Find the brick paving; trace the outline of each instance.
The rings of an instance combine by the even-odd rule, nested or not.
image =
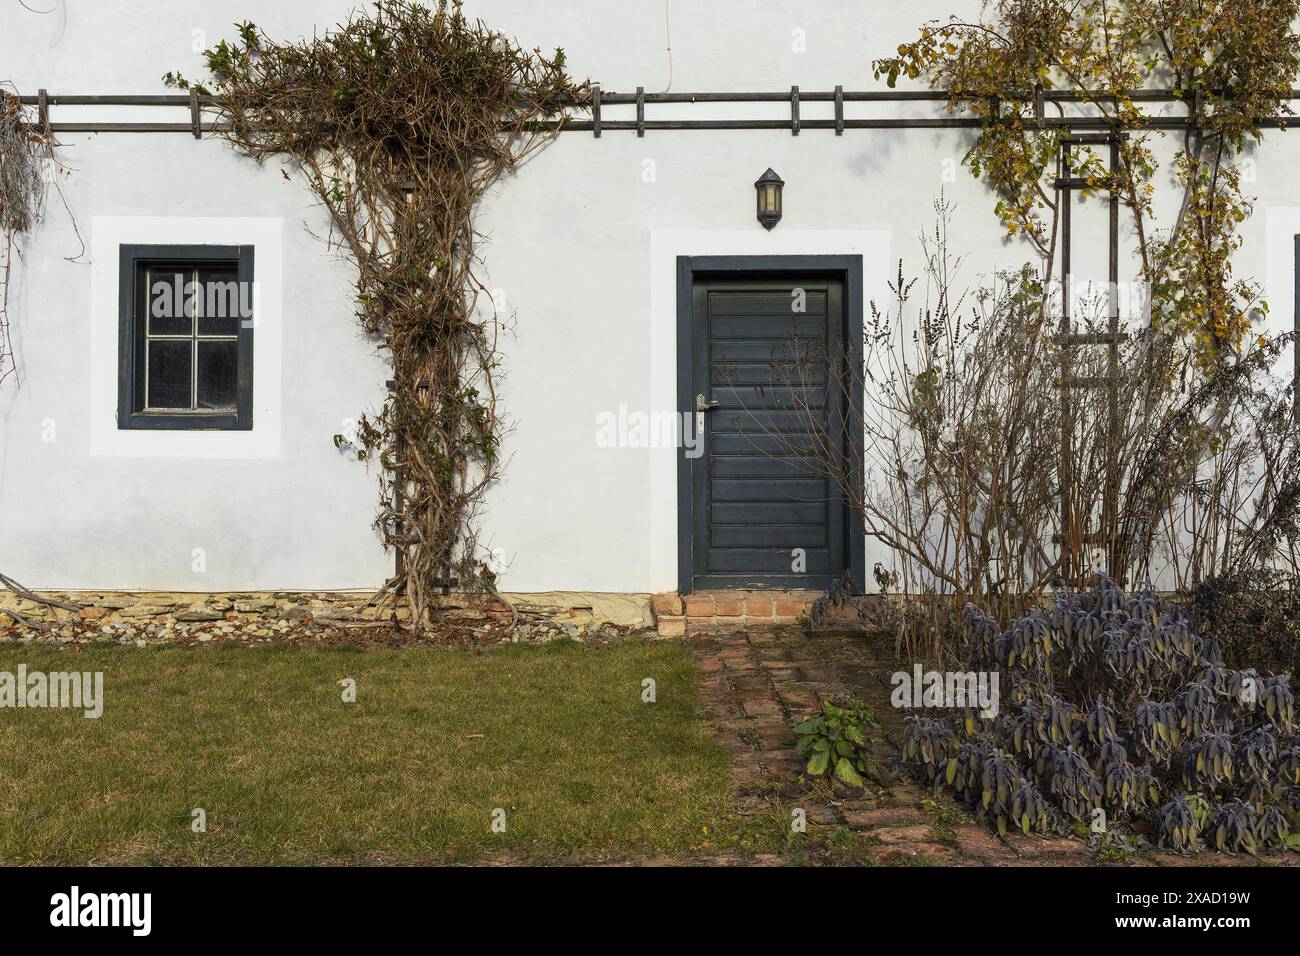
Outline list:
[[[892,647],[860,634],[809,632],[798,626],[759,626],[733,631],[719,637],[694,637],[687,639],[702,669],[705,715],[713,725],[718,742],[734,755],[733,772],[742,814],[760,815],[776,807],[804,809],[810,825],[846,829],[861,835],[871,861],[887,864],[918,864],[1012,866],[1072,866],[1111,863],[1146,866],[1247,865],[1257,862],[1248,856],[1212,853],[1189,856],[1147,852],[1102,859],[1081,840],[1011,833],[1004,839],[972,820],[947,796],[932,796],[900,770],[897,745],[903,717],[889,703],[890,676],[896,669]],[[796,754],[792,725],[814,713],[822,700],[852,693],[868,703],[882,724],[869,749],[881,779],[870,781],[865,792],[819,782],[811,786],[799,780],[804,761]],[[1295,865],[1297,854],[1271,857],[1267,862]]]

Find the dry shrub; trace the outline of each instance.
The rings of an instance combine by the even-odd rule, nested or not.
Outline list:
[[[1062,346],[1055,296],[1032,269],[997,276],[966,296],[956,290],[960,261],[948,252],[946,204],[939,202],[940,224],[927,239],[924,291],[898,273],[890,310],[871,309],[860,356],[851,350],[828,356],[817,342],[791,340],[770,365],[800,424],[793,440],[753,424],[753,431],[775,438],[779,455],[810,459],[819,473],[832,478],[869,537],[889,547],[894,565],[876,573],[883,589],[918,599],[900,637],[900,651],[937,661],[945,650],[954,614],[973,601],[1005,623],[1039,601],[1055,585],[1082,586],[1101,570],[1131,587],[1150,579],[1168,590],[1187,590],[1205,579],[1276,566],[1295,568],[1300,532],[1300,435],[1294,419],[1292,385],[1273,374],[1292,335],[1251,338],[1238,350],[1221,352],[1211,365],[1178,334],[1122,322],[1123,341],[1112,351],[1105,345]],[[826,367],[847,408],[857,410],[846,435],[826,421],[819,395]],[[1076,332],[1101,332],[1108,323],[1105,294],[1074,320]],[[1062,380],[1089,384],[1061,389]]]

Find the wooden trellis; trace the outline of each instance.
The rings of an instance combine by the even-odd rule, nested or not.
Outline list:
[[[1056,341],[1061,351],[1060,385],[1062,445],[1061,476],[1061,532],[1055,537],[1062,550],[1063,571],[1068,578],[1074,569],[1076,549],[1096,545],[1113,555],[1118,541],[1118,503],[1120,488],[1117,441],[1120,423],[1120,322],[1118,289],[1119,273],[1119,201],[1117,190],[1121,139],[1114,133],[1100,134],[1073,134],[1061,140],[1058,161],[1059,175],[1054,182],[1061,212],[1061,317]],[[1109,170],[1104,189],[1109,193],[1107,331],[1101,332],[1076,332],[1071,311],[1072,275],[1072,197],[1075,190],[1096,190],[1096,180],[1072,176],[1073,149],[1080,146],[1108,146]],[[1107,392],[1107,471],[1098,530],[1089,530],[1090,514],[1077,514],[1068,489],[1073,488],[1073,432],[1075,424],[1074,389],[1105,388]],[[1108,350],[1107,374],[1099,377],[1073,375],[1072,351],[1077,347],[1105,345]],[[1071,534],[1071,528],[1083,527],[1077,538]]]
[[[572,103],[570,116],[559,123],[539,123],[540,128],[589,133],[598,138],[606,132],[629,131],[641,136],[656,130],[788,130],[793,136],[805,131],[822,130],[841,135],[847,130],[936,129],[979,129],[985,124],[980,118],[960,116],[849,117],[844,114],[847,104],[929,103],[938,110],[952,100],[948,91],[903,90],[847,91],[840,85],[829,91],[803,91],[796,85],[787,90],[768,92],[647,93],[639,86],[634,93],[607,92],[595,83],[587,100]],[[41,123],[54,133],[177,132],[200,136],[225,129],[224,123],[203,120],[203,110],[219,106],[219,98],[190,92],[179,94],[49,94],[45,89],[19,98],[23,104],[38,107]],[[1001,101],[1034,104],[1034,125],[1073,131],[1110,131],[1115,124],[1103,116],[1044,116],[1045,104],[1087,104],[1108,98],[1082,93],[1039,89]],[[728,119],[718,118],[657,120],[647,119],[647,106],[697,104],[786,104],[789,117],[768,119]],[[166,107],[187,109],[190,113],[186,122],[57,122],[51,120],[51,107]],[[1188,98],[1171,89],[1143,89],[1123,92],[1125,99],[1134,103],[1186,104]],[[1185,130],[1190,125],[1187,117],[1149,117],[1128,129]],[[801,113],[803,104],[832,103],[834,117],[810,119]],[[610,119],[605,113],[609,107],[634,106],[635,119]],[[1286,128],[1287,117],[1260,118],[1262,128]],[[1300,100],[1300,90],[1292,90],[1290,100]]]

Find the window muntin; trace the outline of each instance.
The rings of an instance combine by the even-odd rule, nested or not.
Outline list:
[[[182,270],[179,264],[141,264],[143,287],[147,301],[143,334],[143,379],[139,385],[140,408],[146,412],[237,412],[237,367],[240,317],[237,267],[193,265]]]

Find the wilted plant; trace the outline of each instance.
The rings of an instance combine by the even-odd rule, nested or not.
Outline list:
[[[1190,591],[1189,603],[1200,632],[1215,634],[1222,644],[1224,658],[1231,665],[1253,664],[1274,670],[1295,673],[1300,670],[1300,574],[1276,568],[1262,569],[1246,568],[1234,574],[1217,574],[1206,578]]]
[[[1157,809],[1155,816],[1155,825],[1158,842],[1171,848],[1183,851],[1195,850],[1201,846],[1200,834],[1208,824],[1210,817],[1210,806],[1202,796],[1180,793],[1172,800]]]
[[[1243,850],[1252,854],[1256,852],[1260,836],[1260,816],[1253,806],[1239,801],[1233,801],[1215,807],[1212,815],[1210,828],[1214,847],[1220,850]],[[1285,839],[1286,834],[1282,833],[1281,839]]]
[[[1262,677],[1252,669],[1234,670],[1224,665],[1217,640],[1195,633],[1181,607],[1164,601],[1148,587],[1129,595],[1104,576],[1082,593],[1061,589],[1047,612],[1028,614],[1001,631],[982,611],[967,609],[964,647],[974,668],[1001,670],[1001,686],[1009,688],[996,719],[968,722],[960,717],[908,716],[902,747],[903,759],[938,790],[946,789],[976,805],[978,814],[1004,832],[1011,826],[1030,832],[1077,830],[1103,820],[1107,832],[1145,819],[1156,843],[1185,852],[1204,846],[1233,851],[1286,846],[1300,801],[1300,744],[1288,674]]]

